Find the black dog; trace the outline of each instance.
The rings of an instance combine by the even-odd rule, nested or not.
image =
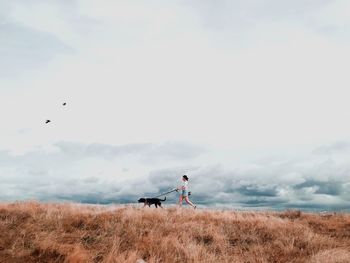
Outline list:
[[[166,196],[163,200],[158,198],[141,198],[137,201],[140,203],[144,203],[144,208],[147,204],[150,207],[153,203],[157,209],[158,206],[162,208],[161,203],[161,201],[165,201],[166,200]]]

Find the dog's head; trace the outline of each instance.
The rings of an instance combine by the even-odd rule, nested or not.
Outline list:
[[[146,199],[145,198],[141,198],[137,201],[141,203],[145,203]]]

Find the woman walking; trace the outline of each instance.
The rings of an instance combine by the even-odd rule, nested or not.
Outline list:
[[[188,195],[188,181],[189,179],[187,175],[183,175],[182,179],[182,183],[183,182],[181,187],[177,188],[177,191],[181,190],[178,204],[180,208],[182,205],[183,199],[185,199],[186,203],[190,205],[195,209],[196,209],[196,205],[195,205],[189,200]]]

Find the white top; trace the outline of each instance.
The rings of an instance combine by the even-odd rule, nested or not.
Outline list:
[[[188,190],[188,181],[183,181],[182,190]]]

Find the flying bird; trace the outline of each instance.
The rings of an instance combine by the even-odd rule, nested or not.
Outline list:
[[[47,119],[45,122],[45,124],[47,124],[51,122],[51,120]],[[65,102],[61,105],[66,106],[67,103]]]

